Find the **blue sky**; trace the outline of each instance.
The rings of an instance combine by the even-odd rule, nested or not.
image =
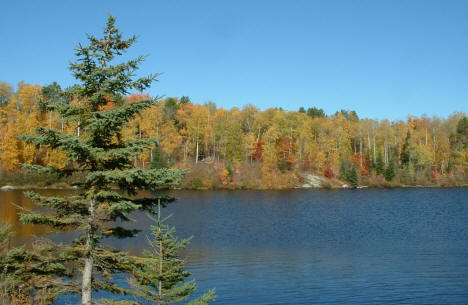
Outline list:
[[[150,54],[141,70],[141,74],[165,72],[148,92],[153,95],[179,96],[188,94],[194,102],[212,101],[225,108],[240,107],[250,102],[262,109],[274,106],[296,111],[300,106],[323,108],[327,114],[340,109],[354,109],[360,117],[403,119],[409,114],[447,116],[456,111],[468,111],[468,1],[186,1],[169,1],[48,1],[7,1],[2,4],[0,63],[0,80],[15,84],[22,80],[43,85],[56,81],[64,87],[76,83],[68,70],[68,62],[74,59],[73,49],[79,42],[86,43],[85,33],[101,34],[108,12],[117,17],[117,26],[126,34],[137,34],[140,39],[128,55]]]

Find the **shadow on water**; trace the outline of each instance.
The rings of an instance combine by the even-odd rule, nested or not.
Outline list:
[[[192,242],[183,254],[202,291],[212,287],[217,287],[218,300],[214,304],[468,304],[468,189],[452,189],[422,188],[418,189],[314,190],[269,191],[178,191],[173,193],[179,200],[164,210],[165,214],[173,213],[170,223],[175,226],[179,237],[194,236]],[[0,192],[0,218],[14,224],[19,238],[23,239],[32,234],[45,234],[41,230],[18,224],[14,209],[4,203],[13,200],[29,208],[31,203],[18,191]],[[137,253],[146,247],[146,238],[151,222],[144,214],[136,214],[132,227],[143,230],[136,238],[129,240],[108,239],[108,243],[122,249]],[[63,235],[55,238],[66,240],[69,236]]]

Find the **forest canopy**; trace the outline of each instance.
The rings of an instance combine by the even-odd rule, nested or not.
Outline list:
[[[340,110],[327,116],[323,110],[309,104],[295,111],[271,108],[262,111],[250,103],[241,108],[224,109],[211,102],[201,104],[191,101],[188,96],[163,98],[143,114],[132,120],[123,130],[123,136],[127,139],[140,139],[156,137],[158,142],[149,153],[140,154],[133,163],[143,169],[152,166],[168,166],[192,169],[185,186],[194,188],[232,186],[244,188],[277,188],[292,187],[299,182],[302,173],[312,173],[330,178],[342,178],[349,176],[342,170],[356,168],[361,184],[385,178],[384,172],[391,164],[394,174],[387,176],[387,180],[407,184],[447,183],[452,184],[465,183],[468,166],[468,120],[465,113],[455,113],[447,118],[410,116],[405,120],[394,121],[360,118],[354,110]],[[61,118],[58,112],[47,108],[48,103],[66,102],[65,91],[56,83],[45,86],[19,83],[15,92],[12,85],[2,82],[0,86],[0,158],[4,174],[20,171],[20,163],[59,166],[64,166],[67,157],[60,151],[48,151],[40,147],[21,143],[15,136],[25,133],[34,133],[37,127],[55,128],[70,134],[79,134],[80,130],[76,123],[68,123]],[[128,103],[148,98],[149,94],[129,94],[121,103]],[[111,108],[117,106],[109,97],[109,104],[100,107]]]

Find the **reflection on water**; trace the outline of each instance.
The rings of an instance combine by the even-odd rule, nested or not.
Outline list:
[[[174,214],[170,221],[175,226],[179,237],[195,236],[184,254],[202,293],[213,286],[217,288],[218,299],[214,304],[468,304],[468,298],[468,189],[413,189],[379,190],[334,190],[303,190],[264,192],[256,191],[227,191],[203,192],[179,191],[174,194],[180,199],[163,211]],[[136,239],[126,240],[109,239],[108,242],[122,249],[138,252],[146,246],[145,235],[151,222],[144,214],[138,214],[132,226],[143,230]],[[26,205],[30,204],[18,191],[0,193],[1,219],[16,222],[14,209],[4,203],[9,200]],[[22,237],[32,233],[32,227],[16,225]],[[68,239],[67,234],[55,238]]]
[[[27,211],[32,210],[36,208],[29,198],[25,198],[23,191],[17,190],[11,191],[0,191],[0,221],[5,222],[11,225],[15,236],[15,240],[21,240],[26,237],[43,234],[51,231],[47,227],[41,226],[26,225],[21,223],[19,213],[23,211],[18,207],[21,207]],[[53,195],[56,191],[42,191],[41,193],[49,195]]]

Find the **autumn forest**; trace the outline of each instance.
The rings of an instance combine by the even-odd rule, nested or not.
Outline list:
[[[225,109],[212,102],[200,104],[191,101],[188,96],[157,98],[158,102],[127,125],[122,135],[128,139],[155,138],[154,147],[150,152],[142,154],[133,160],[136,166],[143,168],[171,167],[189,169],[182,187],[196,189],[229,188],[238,189],[280,189],[300,186],[307,182],[307,176],[314,175],[320,177],[322,187],[363,186],[447,186],[466,185],[468,170],[468,119],[464,113],[454,113],[447,118],[410,116],[404,121],[375,120],[361,117],[353,110],[341,110],[327,116],[322,109],[306,105],[295,111],[272,108],[263,111],[250,104],[239,108]],[[22,163],[63,167],[67,157],[63,152],[27,144],[16,138],[23,133],[34,133],[37,127],[49,128],[80,136],[84,132],[76,122],[67,122],[49,104],[71,105],[81,102],[71,99],[67,93],[74,88],[63,89],[56,83],[44,86],[19,83],[16,92],[10,84],[2,82],[0,86],[0,155],[2,167],[2,184],[10,184],[20,177],[24,180],[27,175],[21,167]],[[129,94],[123,104],[150,98],[149,94]],[[114,108],[116,102],[110,98],[102,110]],[[50,184],[58,181],[50,177],[40,182]]]

